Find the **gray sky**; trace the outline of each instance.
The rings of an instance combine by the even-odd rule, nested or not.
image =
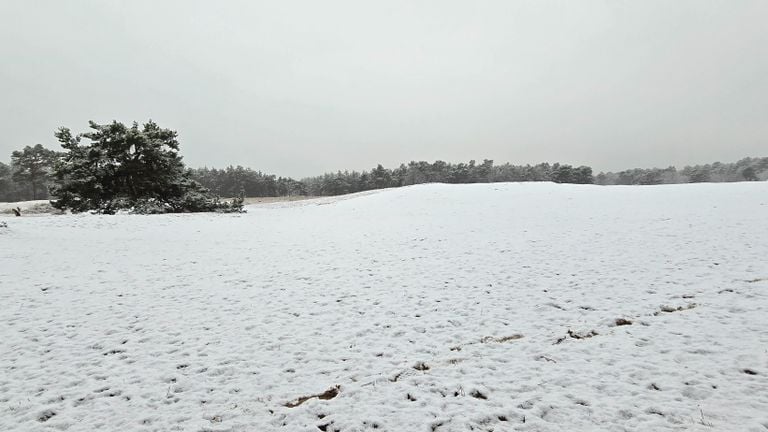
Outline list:
[[[745,156],[768,156],[768,0],[584,1],[333,1],[164,1],[0,0],[0,156],[7,161],[12,150],[37,143],[57,148],[52,132],[62,124],[83,132],[90,118],[98,122],[153,120],[180,133],[183,154],[189,166],[241,164],[272,173],[298,177],[341,169],[366,169],[381,163],[391,167],[403,161],[440,159],[453,162],[489,158],[498,162],[533,163],[544,161],[592,165],[597,171],[735,160]]]

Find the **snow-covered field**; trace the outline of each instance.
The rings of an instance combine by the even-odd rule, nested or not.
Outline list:
[[[423,431],[768,431],[768,182],[641,187],[608,187],[544,184],[423,185],[346,197],[250,206],[244,215],[82,216],[0,217],[9,227],[0,229],[0,431]]]

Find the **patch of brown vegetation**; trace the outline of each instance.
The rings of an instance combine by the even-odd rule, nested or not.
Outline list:
[[[660,306],[660,310],[654,313],[654,316],[658,316],[662,313],[669,313],[687,310],[697,307],[697,303],[689,303],[688,305],[684,306],[672,307],[674,306],[664,305]]]
[[[332,387],[324,392],[323,393],[300,397],[284,404],[284,406],[290,408],[294,408],[299,406],[309,400],[315,398],[322,400],[329,400],[335,398],[339,394],[340,390],[340,385],[335,385],[337,386]]]
[[[400,378],[405,372],[406,371],[402,371],[400,372],[399,372],[391,378],[389,380],[392,382],[397,382]]]
[[[554,346],[563,342],[568,338],[576,339],[578,340],[590,338],[599,335],[595,330],[574,332],[574,331],[570,329],[567,331],[567,335],[559,338],[554,342]]]
[[[574,339],[585,339],[590,338],[594,336],[597,336],[598,334],[595,330],[591,330],[588,332],[575,332],[569,329],[567,333],[569,337],[573,338]]]
[[[497,343],[504,343],[506,342],[520,339],[524,337],[522,334],[514,334],[509,336],[497,337],[487,336],[482,338],[480,341],[482,343],[496,342]]]
[[[470,392],[470,396],[471,396],[477,399],[486,400],[489,398],[484,394],[478,390],[472,390],[474,391]]]

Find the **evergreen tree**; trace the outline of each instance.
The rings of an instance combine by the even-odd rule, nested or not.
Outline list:
[[[16,201],[15,196],[15,184],[12,179],[11,168],[9,165],[0,162],[0,201]]]
[[[375,169],[371,171],[370,176],[370,184],[373,189],[378,189],[390,187],[391,183],[391,172],[383,167],[380,163]]]
[[[690,169],[686,168],[685,172],[688,176],[690,183],[696,183],[709,182],[711,179],[711,174],[710,167],[707,165],[703,166],[697,166]]]
[[[759,180],[759,179],[754,168],[750,166],[746,168],[742,171],[742,175],[745,180],[750,181],[755,181]]]
[[[101,125],[90,121],[91,131],[74,137],[68,128],[60,128],[55,134],[65,151],[55,170],[55,185],[51,191],[57,200],[51,202],[54,207],[74,211],[93,211],[109,214],[121,209],[131,209],[135,211],[149,213],[203,211],[238,211],[242,209],[242,202],[223,203],[200,184],[192,180],[190,172],[185,168],[178,153],[179,145],[176,131],[161,128],[152,120],[140,127],[135,121],[131,127],[115,121],[110,124]],[[83,138],[89,141],[82,145]]]
[[[484,159],[483,163],[475,167],[474,172],[471,173],[472,178],[473,182],[483,183],[492,182],[493,164],[493,160]]]
[[[27,186],[31,192],[31,199],[35,200],[48,197],[47,187],[57,155],[55,151],[44,148],[40,143],[33,147],[29,146],[24,147],[21,151],[12,151],[11,160],[12,178],[16,183]]]

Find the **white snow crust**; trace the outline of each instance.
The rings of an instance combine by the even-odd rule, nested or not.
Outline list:
[[[250,206],[247,214],[121,215],[0,216],[8,227],[0,229],[0,431],[436,431],[768,431],[768,182],[628,187],[541,184],[423,185],[334,198]],[[335,397],[299,399],[335,391]]]

